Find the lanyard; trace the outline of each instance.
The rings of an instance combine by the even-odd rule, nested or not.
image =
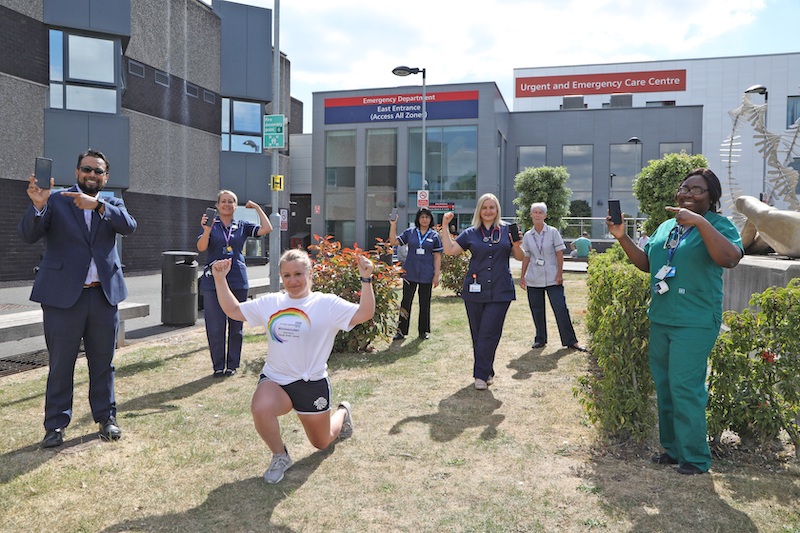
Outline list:
[[[682,225],[676,225],[675,229],[671,231],[667,241],[668,247],[668,256],[667,265],[671,265],[672,260],[675,253],[677,249],[680,244],[689,234],[694,228],[692,225],[688,230],[684,231]],[[672,242],[676,242],[674,247],[670,246]]]
[[[431,231],[431,228],[429,227],[424,236],[420,234],[419,228],[416,228],[416,232],[418,237],[419,243],[419,248],[423,248],[423,243],[424,241],[428,236]]]
[[[231,221],[231,224],[228,229],[227,234],[225,233],[225,229],[224,224],[221,223],[220,226],[224,239],[225,237],[226,246],[229,247],[229,243],[231,239],[233,230],[234,228],[234,221]]]
[[[539,252],[539,258],[543,258],[543,245],[544,245],[546,226],[542,229],[541,242],[537,241],[537,233],[534,227],[532,232],[532,236],[535,244]]]

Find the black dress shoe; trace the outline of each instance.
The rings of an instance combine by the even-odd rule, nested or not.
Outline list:
[[[430,339],[430,333],[426,332],[425,333],[421,333],[419,336],[419,338],[423,340],[427,340]]]
[[[582,346],[577,343],[574,344],[567,347],[576,350],[580,352],[588,352],[588,350],[586,347]]]
[[[404,339],[405,337],[406,336],[399,332],[398,333],[397,332],[393,338],[393,341],[399,341]]]
[[[668,453],[664,452],[664,453],[651,457],[651,462],[656,464],[667,465],[673,465],[678,464],[678,460],[669,455]]]
[[[532,348],[536,349],[545,347],[546,345],[546,343],[538,342],[534,342],[534,345],[533,343]]]
[[[236,369],[227,369],[223,372],[226,377],[230,377],[235,375],[236,373]]]
[[[213,373],[213,377],[216,378],[220,378],[224,377],[225,374],[223,370],[215,370]]]
[[[121,430],[118,426],[115,417],[111,416],[103,422],[100,423],[100,429],[99,433],[101,438],[108,441],[113,441],[117,440],[121,438]]]
[[[678,473],[686,475],[699,475],[705,473],[698,467],[692,464],[688,463],[684,463],[675,469]]]
[[[41,448],[48,448],[57,447],[63,444],[64,436],[64,428],[56,428],[58,429],[48,430],[45,436],[41,443]]]

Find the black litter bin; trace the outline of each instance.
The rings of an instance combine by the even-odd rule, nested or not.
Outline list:
[[[192,325],[196,323],[198,315],[198,291],[197,276],[198,264],[196,260],[198,252],[182,251],[167,251],[163,253],[162,272],[162,287],[161,320],[164,325]]]

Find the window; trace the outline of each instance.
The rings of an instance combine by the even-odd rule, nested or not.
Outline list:
[[[676,105],[676,101],[672,100],[670,101],[647,101],[645,105],[645,107],[672,107]]]
[[[263,108],[261,103],[222,98],[221,103],[221,151],[262,153],[263,136]]]
[[[640,143],[622,143],[610,145],[609,161],[610,165],[609,180],[609,198],[619,199],[622,211],[630,217],[636,216],[639,210],[639,204],[633,194],[633,181],[635,177],[641,170],[641,161],[642,147]]]
[[[800,96],[787,96],[787,115],[786,128],[788,129],[800,119]]]
[[[397,129],[371,129],[366,131],[367,187],[366,215],[367,221],[367,239],[366,244],[369,248],[374,245],[376,237],[386,239],[389,232],[388,214],[395,205],[397,188]]]
[[[517,174],[526,168],[532,167],[536,168],[546,165],[546,146],[519,146],[517,149]]]
[[[585,200],[592,206],[592,185],[593,163],[593,145],[564,145],[562,148],[562,163],[566,168],[570,176],[567,181],[566,186],[572,190],[572,196],[569,200]]]
[[[68,33],[58,30],[49,30],[50,69],[50,108],[117,114],[119,106],[119,59],[122,55],[119,40]],[[138,73],[134,64],[134,73]]]
[[[660,158],[663,158],[665,155],[674,153],[677,154],[681,153],[684,150],[687,154],[692,155],[692,150],[693,146],[691,142],[674,142],[670,143],[659,143]]]
[[[355,241],[355,207],[356,203],[355,184],[356,134],[355,130],[326,131],[325,147],[326,182],[325,191],[325,213],[326,235],[332,235],[346,246],[352,246]]]
[[[429,191],[429,201],[434,202],[453,202],[456,208],[473,208],[476,197],[477,177],[477,126],[426,127],[426,187]],[[408,147],[408,205],[416,205],[416,194],[422,184],[421,154],[422,150],[421,128],[410,128],[409,132]]]
[[[216,100],[216,96],[214,92],[204,89],[203,92],[203,98],[205,102],[210,104],[214,104]]]

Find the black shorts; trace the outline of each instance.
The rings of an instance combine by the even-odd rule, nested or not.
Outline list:
[[[331,389],[328,377],[323,379],[314,381],[307,381],[299,380],[286,385],[280,385],[290,398],[295,411],[300,414],[314,414],[326,412],[330,410]],[[261,374],[258,383],[270,380],[263,374]]]

